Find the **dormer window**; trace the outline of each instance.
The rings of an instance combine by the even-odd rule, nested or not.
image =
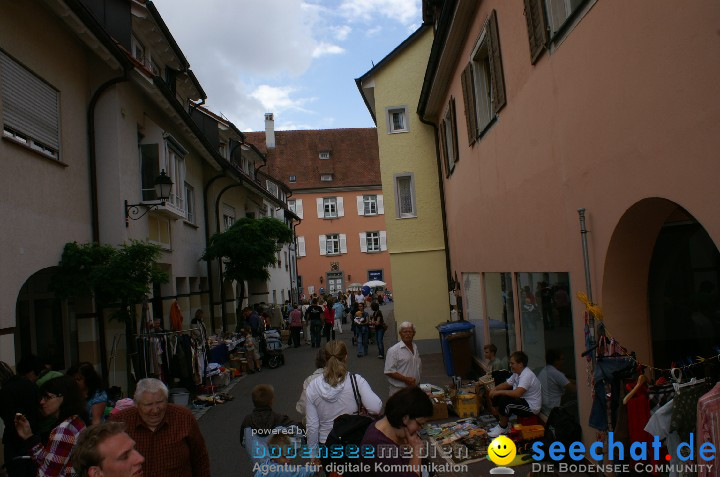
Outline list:
[[[158,76],[161,74],[161,69],[157,62],[153,59],[151,58],[149,62],[149,68],[153,74],[153,75]]]
[[[332,174],[323,174],[320,176],[320,180],[329,182],[332,181]]]
[[[145,48],[143,44],[133,35],[131,37],[131,42],[132,56],[137,60],[143,64],[145,60]]]
[[[298,180],[297,179],[295,175],[290,175],[289,177],[289,181],[290,183],[294,183]]]
[[[330,152],[328,151],[324,151],[319,153],[319,159],[324,160],[326,160],[330,159]]]

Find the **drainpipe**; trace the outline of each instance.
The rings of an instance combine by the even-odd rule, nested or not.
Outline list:
[[[218,260],[220,284],[221,313],[222,327],[223,331],[227,331],[227,314],[225,308],[226,304],[225,302],[226,298],[223,283],[223,277],[222,260],[220,257]],[[216,233],[220,233],[220,222],[219,205],[222,195],[229,189],[243,186],[241,178],[239,183],[231,184],[222,189],[217,196],[215,205],[216,221]],[[244,287],[244,284],[240,285]]]
[[[93,242],[100,243],[98,199],[97,192],[97,166],[95,140],[95,109],[100,98],[109,88],[115,85],[128,80],[128,69],[124,68],[122,76],[115,77],[102,84],[93,94],[89,103],[87,113],[88,156],[89,164],[92,235]],[[108,380],[107,349],[105,339],[105,326],[102,308],[98,306],[97,301],[93,298],[94,307],[98,326],[100,362],[104,386],[108,388]]]
[[[204,212],[205,232],[206,250],[209,246],[210,240],[210,231],[208,211],[208,195],[210,186],[217,180],[227,176],[223,169],[223,172],[210,179],[203,187],[203,202]],[[212,274],[212,264],[208,259],[206,262],[207,266],[208,285],[210,308],[210,314],[211,328],[214,334],[216,331],[215,323],[214,292]]]
[[[295,280],[294,287],[296,291],[296,303],[300,303],[299,297],[300,295],[299,289],[297,281],[298,271],[297,261],[299,249],[297,242],[297,236],[296,227],[303,221],[299,218],[297,223],[293,225],[293,237],[295,248],[294,260]]]
[[[438,185],[439,189],[444,242],[445,248],[446,274],[447,289],[450,290],[450,284],[452,279],[451,274],[451,265],[447,221],[444,193],[444,187],[442,171],[442,162],[439,147],[438,134],[439,130],[437,125],[433,122],[424,120],[419,114],[418,116],[421,122],[425,124],[433,127],[438,175]],[[462,320],[462,315],[457,317]]]

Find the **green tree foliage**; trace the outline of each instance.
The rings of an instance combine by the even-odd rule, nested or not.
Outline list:
[[[79,244],[74,241],[65,245],[59,265],[60,271],[56,274],[53,284],[54,290],[63,298],[73,297],[92,293],[102,305],[120,304],[125,310],[128,305],[141,302],[150,289],[152,282],[165,283],[168,279],[168,275],[160,269],[157,262],[162,254],[162,249],[156,245],[138,241],[132,241],[117,248],[109,245],[94,243]]]
[[[202,258],[204,260],[222,259],[225,265],[225,276],[230,279],[239,281],[250,280],[266,280],[270,277],[267,268],[277,262],[276,254],[278,245],[292,242],[293,237],[292,230],[281,221],[273,218],[263,217],[258,219],[242,218],[233,224],[227,231],[213,236]]]

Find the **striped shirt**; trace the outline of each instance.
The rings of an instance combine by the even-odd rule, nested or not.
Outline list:
[[[72,476],[72,467],[70,455],[78,435],[85,428],[85,424],[79,416],[73,415],[63,421],[51,431],[48,443],[44,446],[39,442],[39,438],[33,436],[33,444],[30,453],[33,459],[38,466],[37,476],[47,477]]]

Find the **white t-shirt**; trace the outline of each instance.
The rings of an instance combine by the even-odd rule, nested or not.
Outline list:
[[[523,387],[526,391],[520,398],[525,399],[532,412],[536,414],[540,412],[542,405],[542,389],[541,384],[537,377],[529,367],[525,367],[518,377],[518,374],[513,374],[506,382],[512,386],[513,390],[519,387]]]
[[[553,366],[548,364],[537,374],[542,387],[542,412],[548,416],[552,408],[560,406],[562,397],[565,391],[565,386],[570,382],[563,373]]]

